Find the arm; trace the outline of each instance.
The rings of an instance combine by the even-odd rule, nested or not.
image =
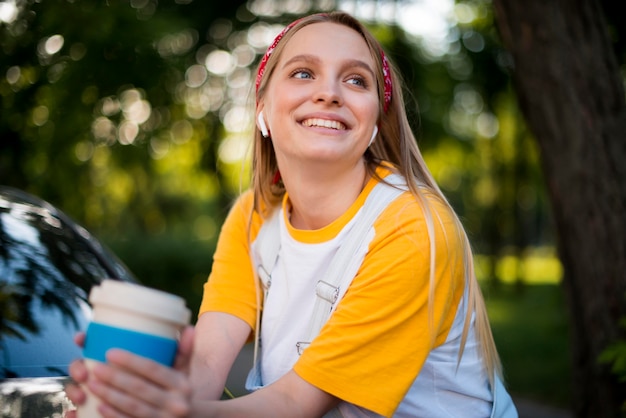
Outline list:
[[[206,312],[199,316],[196,326],[196,332],[193,352],[190,369],[190,382],[192,386],[192,399],[207,400],[215,400],[219,399],[223,391],[228,374],[237,356],[250,333],[251,329],[247,323],[232,315],[216,312]]]
[[[122,350],[111,350],[107,355],[107,364],[99,364],[94,368],[93,377],[87,383],[91,391],[104,401],[99,410],[103,417],[230,417],[266,417],[270,418],[291,417],[319,417],[339,403],[338,399],[306,382],[292,370],[273,384],[249,395],[226,401],[218,400],[230,367],[236,355],[236,351],[222,357],[223,365],[213,350],[200,347],[201,352],[207,352],[207,358],[195,353],[189,364],[190,349],[182,350],[177,359],[177,366],[185,368],[187,364],[193,369],[199,366],[204,373],[192,372],[192,378],[188,378],[184,371],[172,369]],[[224,314],[204,315],[200,325],[195,333],[196,338],[195,347],[204,345],[198,339],[201,329],[209,330],[204,341],[211,342],[209,335],[220,335],[209,325],[215,321],[219,322],[218,329],[227,323],[237,319]],[[233,344],[237,341],[237,332],[230,330],[225,334],[233,338]],[[212,345],[227,350],[235,345],[221,344]]]
[[[191,417],[252,417],[284,418],[297,417],[306,418],[320,417],[339,403],[338,399],[308,383],[291,370],[287,374],[271,385],[245,396],[225,401],[201,402],[194,402]]]

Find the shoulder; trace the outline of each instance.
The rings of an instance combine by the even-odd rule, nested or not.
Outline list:
[[[439,196],[432,191],[425,188],[420,188],[417,195],[407,191],[403,192],[400,196],[391,202],[377,220],[375,226],[385,225],[390,227],[395,226],[395,229],[412,225],[419,228],[428,228],[428,224],[437,225],[439,229],[454,230],[460,227],[457,221],[457,217],[450,205]]]
[[[247,190],[235,199],[222,228],[222,234],[231,233],[235,230],[241,231],[245,231],[253,242],[260,229],[267,219],[260,215],[255,209],[254,194],[253,190]]]
[[[245,214],[249,215],[253,209],[254,201],[254,196],[253,191],[250,189],[245,191],[236,198],[231,206],[229,215],[237,216],[241,216]]]
[[[229,208],[227,216],[222,226],[220,236],[221,239],[234,239],[235,236],[239,236],[239,233],[245,233],[248,229],[251,219],[253,215],[254,197],[251,190],[247,190],[237,197],[230,208]]]
[[[448,203],[435,193],[425,188],[420,188],[417,195],[407,191],[391,202],[373,224],[375,235],[370,246],[371,255],[377,254],[389,256],[395,252],[402,252],[408,261],[421,261],[428,264],[433,256],[437,253],[437,259],[446,258],[452,255],[460,255],[463,251],[465,243],[463,227],[455,213]]]

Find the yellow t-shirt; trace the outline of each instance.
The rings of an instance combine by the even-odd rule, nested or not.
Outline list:
[[[385,416],[391,416],[415,380],[431,349],[445,341],[455,316],[464,288],[462,246],[456,224],[448,209],[432,194],[425,192],[432,217],[436,254],[432,304],[429,305],[431,254],[431,246],[424,209],[411,193],[405,192],[388,206],[374,224],[375,234],[369,243],[365,257],[345,295],[318,336],[293,365],[295,372],[309,383],[347,402]],[[248,191],[237,200],[223,227],[214,258],[213,270],[206,284],[200,312],[215,311],[230,313],[246,321],[254,330],[256,315],[256,297],[248,235],[248,225],[252,208],[252,194]],[[337,237],[358,211],[377,182],[372,178],[350,209],[332,224],[318,231],[300,231],[290,226],[285,216],[287,231],[293,240],[303,245],[318,245]],[[250,227],[250,242],[254,241],[263,221],[255,212]],[[379,175],[384,176],[386,171],[379,167]],[[307,323],[293,326],[306,328]],[[283,208],[288,200],[286,195]]]

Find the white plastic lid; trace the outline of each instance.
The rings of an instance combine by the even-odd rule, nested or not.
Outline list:
[[[154,289],[132,283],[109,279],[105,279],[97,286],[92,287],[89,298],[92,305],[105,305],[135,312],[145,315],[158,318],[175,324],[184,325],[189,324],[191,312],[186,307],[184,299],[175,295]]]

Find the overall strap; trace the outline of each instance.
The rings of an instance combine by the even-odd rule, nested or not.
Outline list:
[[[376,219],[388,205],[392,201],[408,189],[406,182],[400,175],[391,174],[375,186],[366,199],[358,217],[350,232],[332,260],[325,278],[316,284],[316,298],[313,314],[309,323],[307,335],[307,341],[298,342],[296,346],[299,354],[304,350],[317,335],[332,313],[340,293],[340,289],[348,287],[354,277],[345,275],[345,270]],[[281,211],[277,209],[263,224],[255,241],[255,245],[258,249],[259,258],[256,268],[257,273],[263,285],[266,298],[271,284],[271,273],[276,263],[280,248],[280,215]],[[255,341],[255,368],[256,366],[260,335],[261,330],[257,329]]]
[[[400,175],[392,174],[385,178],[385,182],[379,182],[369,194],[354,224],[332,260],[324,279],[318,281],[316,288],[316,299],[309,325],[307,332],[307,340],[297,343],[296,347],[300,355],[304,350],[319,333],[322,327],[326,323],[336,306],[337,301],[342,289],[347,289],[355,276],[346,274],[346,270],[372,227],[374,222],[386,207],[395,199],[407,190],[406,182]]]
[[[268,292],[271,285],[271,273],[276,263],[280,247],[280,209],[275,209],[268,219],[262,225],[256,239],[255,245],[258,249],[259,257],[258,263],[255,267],[255,285],[257,301],[256,306],[256,328],[254,341],[253,358],[253,366],[251,374],[257,373],[260,380],[260,374],[257,369],[259,365],[258,359],[259,355],[260,341],[261,308],[259,282],[263,287],[265,300],[267,300]],[[250,388],[257,388],[258,383],[251,383]],[[248,381],[245,386],[248,387]]]
[[[262,225],[256,239],[256,243],[260,259],[258,264],[256,270],[262,282],[266,292],[271,285],[271,272],[275,266],[280,248],[280,210],[276,209]],[[362,209],[370,214],[361,217],[362,221],[354,226],[353,231],[364,229],[363,234],[358,237],[363,237],[373,222],[386,206],[396,197],[403,192],[407,190],[406,182],[402,177],[396,174],[391,174],[384,179],[387,184],[380,182],[376,185],[366,200]],[[342,248],[349,247],[348,243],[355,246],[352,252],[354,252],[360,240],[357,237],[342,244]],[[348,253],[348,248],[343,251]],[[329,273],[333,272],[329,268]],[[324,289],[320,290],[323,294]],[[374,206],[368,209],[368,206]]]
[[[257,272],[266,293],[271,285],[271,273],[276,263],[280,247],[280,216],[281,210],[275,209],[268,219],[264,222],[257,236],[256,241],[260,258],[259,263],[256,267]]]

